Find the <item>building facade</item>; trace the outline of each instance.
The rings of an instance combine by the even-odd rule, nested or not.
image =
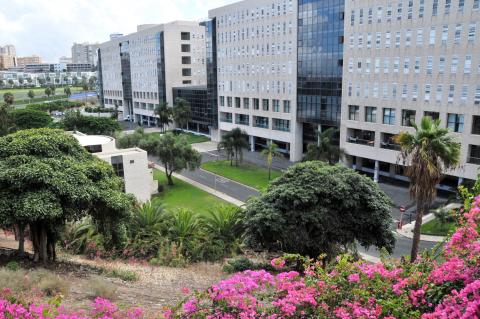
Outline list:
[[[14,68],[17,66],[16,48],[12,45],[7,45],[3,46],[0,46],[0,70],[4,70]]]
[[[404,180],[403,167],[399,161],[399,147],[393,140],[393,136],[402,131],[412,131],[411,122],[419,123],[424,116],[440,119],[442,126],[448,128],[461,143],[461,167],[449,173],[443,184],[454,187],[465,179],[476,179],[480,162],[480,53],[476,42],[480,40],[480,4],[478,0],[457,1],[441,0],[395,1],[362,0],[358,1],[346,1],[345,38],[341,132],[340,143],[346,154],[345,164],[373,174],[376,181],[380,175]]]
[[[187,86],[185,87],[173,88],[173,100],[181,99],[186,100],[191,109],[191,119],[187,125],[188,130],[210,135],[210,129],[216,125],[217,115],[213,108],[211,108],[208,102],[208,91],[207,86]]]
[[[33,56],[17,57],[17,67],[24,67],[28,64],[41,64],[42,62],[42,60],[40,56],[32,55]]]
[[[173,88],[191,86],[206,85],[205,46],[205,27],[196,22],[184,21],[176,21],[167,24],[151,25],[143,25],[138,27],[137,32],[128,35],[115,37],[109,41],[100,45],[101,84],[104,104],[110,107],[117,105],[123,108],[124,118],[132,120],[143,125],[155,125],[156,121],[154,110],[160,103],[167,102],[170,106],[174,106]]]
[[[297,2],[293,0],[260,1],[246,0],[209,11],[209,18],[215,21],[217,83],[219,132],[218,139],[226,132],[238,127],[248,133],[252,151],[264,147],[271,141],[279,146],[279,150],[289,156],[291,160],[300,160],[302,152],[301,126],[297,121],[296,85],[297,63]]]
[[[125,192],[134,195],[137,200],[142,203],[149,201],[152,194],[158,193],[158,185],[157,181],[153,179],[153,173],[149,166],[147,152],[139,148],[117,149],[115,145],[115,139],[111,137],[106,136],[86,135],[80,132],[73,132],[72,134],[85,149],[89,152],[112,165],[116,174],[124,180]]]
[[[97,53],[99,43],[93,44],[87,43],[73,43],[71,50],[72,63],[77,64],[87,64],[96,65],[98,60]]]

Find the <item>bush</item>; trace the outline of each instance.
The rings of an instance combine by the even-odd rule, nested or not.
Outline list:
[[[139,276],[136,272],[128,270],[118,269],[102,269],[102,274],[108,277],[114,278],[118,278],[122,280],[130,282],[134,282],[139,280]]]
[[[15,124],[16,128],[21,130],[25,129],[36,128],[49,127],[53,121],[53,119],[46,112],[32,109],[17,109],[11,113]]]
[[[20,266],[18,262],[14,261],[12,261],[8,262],[5,266],[5,268],[11,271],[18,271],[20,268]]]
[[[111,300],[113,300],[117,298],[117,290],[116,286],[100,277],[94,277],[90,279],[88,283],[89,291],[90,296],[95,298],[98,297],[105,298]]]
[[[79,111],[67,111],[63,119],[59,122],[59,126],[65,130],[70,131],[76,130],[86,134],[93,135],[106,135],[113,136],[115,132],[121,130],[120,124],[115,120],[110,118],[94,117],[81,115]]]
[[[275,269],[270,264],[261,262],[262,263],[253,262],[248,258],[243,256],[228,260],[226,264],[223,267],[223,271],[227,273],[233,273],[240,272],[248,270],[258,270],[263,269],[274,273]]]

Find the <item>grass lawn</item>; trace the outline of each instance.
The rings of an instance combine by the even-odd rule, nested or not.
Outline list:
[[[202,164],[202,168],[215,174],[220,175],[257,189],[262,190],[266,188],[269,184],[268,175],[268,169],[247,163],[240,164],[239,166],[231,166],[229,160],[220,160],[218,161],[211,161]],[[272,169],[271,176],[272,180],[280,176],[282,172]]]
[[[422,225],[421,230],[421,234],[427,235],[446,236],[451,230],[455,229],[455,223],[453,223],[453,222],[442,225],[439,223],[438,219],[434,219]]]
[[[156,169],[154,171],[154,179],[158,180],[159,184],[163,184],[164,188],[162,193],[155,195],[153,201],[158,202],[164,205],[166,209],[185,208],[197,213],[201,214],[216,207],[224,205],[231,205],[223,200],[196,187],[174,177],[174,186],[168,186],[166,177],[164,172]]]
[[[191,144],[199,143],[208,141],[211,139],[207,137],[202,135],[196,135],[191,133],[183,132],[181,134],[187,137],[187,141]],[[154,136],[159,137],[160,135],[160,133],[159,132],[155,132],[153,133],[148,133],[146,134]]]
[[[3,102],[3,94],[8,92],[13,94],[15,100],[28,100],[28,92],[32,89],[34,93],[36,98],[42,97],[46,97],[45,92],[45,88],[17,88],[11,89],[5,88],[7,89],[0,89],[0,94]],[[71,87],[71,92],[73,93],[82,91],[82,87]],[[63,96],[63,91],[64,87],[56,87],[56,93],[57,95],[62,94]]]

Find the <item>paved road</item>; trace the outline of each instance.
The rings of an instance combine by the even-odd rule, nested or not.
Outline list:
[[[259,192],[254,189],[233,181],[219,177],[207,171],[200,169],[193,171],[182,171],[181,174],[189,178],[226,194],[234,198],[244,202],[249,198],[253,196],[258,196]],[[399,206],[405,205],[410,211],[414,208],[414,204],[410,199],[408,189],[402,186],[394,185],[386,183],[379,183],[380,188],[386,192],[392,199],[394,205],[392,208],[392,217],[395,222],[400,218]],[[396,245],[393,254],[394,257],[408,256],[411,248],[411,239],[395,233],[396,239]],[[259,153],[245,152],[244,159],[258,165],[264,165],[265,161]],[[216,151],[202,153],[202,162],[205,162],[224,158]],[[362,247],[358,247],[359,251],[374,257],[380,257],[380,253],[376,248],[372,247],[367,251]],[[280,169],[285,169],[292,163],[278,158],[274,166]],[[430,249],[434,247],[436,243],[420,241],[420,250]],[[158,159],[149,156],[150,160],[158,162]],[[409,215],[404,215],[404,222],[407,217]],[[392,224],[392,229],[396,226]]]

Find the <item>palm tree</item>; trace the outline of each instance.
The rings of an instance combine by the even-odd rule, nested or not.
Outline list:
[[[27,96],[28,94],[28,96],[30,99],[31,101],[35,96],[35,94],[33,90],[29,90]]]
[[[308,161],[317,160],[327,162],[332,165],[336,163],[342,153],[342,151],[339,146],[334,143],[334,138],[337,133],[338,135],[338,129],[330,128],[322,132],[318,130],[316,131],[317,137],[317,143],[312,143],[307,146],[307,151],[305,155],[304,160]]]
[[[460,145],[455,138],[449,135],[448,129],[440,128],[440,120],[433,120],[429,117],[423,117],[420,126],[415,123],[411,123],[415,130],[414,134],[407,132],[402,132],[395,137],[395,141],[401,146],[401,156],[404,163],[409,164],[406,168],[406,175],[410,180],[410,195],[416,200],[417,206],[417,214],[414,229],[414,234],[411,252],[411,262],[415,262],[418,252],[423,213],[427,212],[436,195],[436,186],[441,180],[442,176],[445,171],[456,167],[459,163],[460,149]]]
[[[67,98],[71,96],[71,91],[70,86],[69,88],[68,86],[64,88],[64,92],[67,97]]]
[[[3,97],[4,101],[7,105],[8,106],[9,106],[13,105],[14,101],[14,95],[12,93],[8,92],[4,93]]]
[[[248,138],[248,136],[245,131],[243,131],[239,128],[234,128],[233,130],[229,132],[230,136],[232,137],[235,154],[236,165],[237,167],[239,163],[243,162],[243,149],[245,149],[249,147]]]
[[[44,91],[48,98],[52,93],[51,89],[52,88],[48,87],[44,89],[46,90]]]
[[[11,79],[9,79],[8,82],[9,83],[12,88],[14,84],[14,81]]]
[[[158,124],[161,128],[162,132],[165,132],[166,128],[169,124],[173,122],[173,113],[172,108],[169,107],[167,102],[161,102],[159,106],[156,107],[154,111],[156,113],[154,114],[158,116]]]
[[[189,104],[186,100],[181,98],[176,98],[175,103],[173,110],[173,118],[177,123],[182,130],[187,125],[191,118],[191,109]]]
[[[278,147],[275,143],[269,142],[267,144],[267,148],[263,149],[261,153],[261,154],[265,156],[267,160],[268,170],[268,180],[272,179],[271,178],[271,169],[274,157],[280,157],[282,153],[278,152]]]
[[[55,95],[55,93],[56,89],[54,85],[53,84],[50,88],[51,90],[51,94],[54,95]]]
[[[218,143],[217,148],[219,152],[224,151],[228,161],[229,159],[230,161],[230,165],[233,166],[233,159],[235,154],[233,138],[227,134],[223,135],[220,142]]]

